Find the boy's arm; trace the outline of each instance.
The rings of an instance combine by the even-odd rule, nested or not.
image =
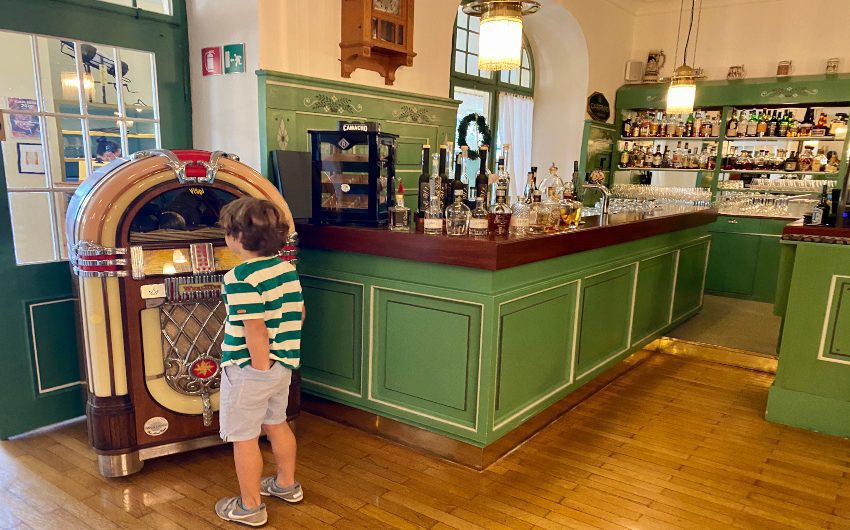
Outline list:
[[[251,319],[243,321],[246,344],[250,353],[251,361],[251,366],[257,370],[264,371],[269,369],[270,359],[270,351],[268,329],[263,319]]]

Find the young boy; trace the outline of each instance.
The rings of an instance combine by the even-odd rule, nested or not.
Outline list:
[[[252,526],[261,526],[267,522],[267,512],[261,496],[274,496],[292,504],[303,500],[301,485],[295,481],[296,440],[285,420],[292,369],[298,368],[300,361],[300,341],[304,310],[302,291],[294,266],[276,256],[284,243],[288,227],[281,211],[269,201],[248,197],[235,200],[222,209],[220,219],[228,248],[245,260],[225,275],[223,291],[227,314],[222,352],[222,368],[219,421],[222,440],[233,443],[235,464],[241,496],[224,498],[216,502],[215,511],[222,519]],[[258,440],[262,429],[271,443],[277,467],[276,475],[261,478],[263,462]]]

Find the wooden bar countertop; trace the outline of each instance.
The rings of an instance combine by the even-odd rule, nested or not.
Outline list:
[[[801,219],[785,226],[783,233],[783,239],[811,242],[850,244],[850,227],[839,227],[816,225],[804,225]]]
[[[296,223],[301,248],[357,253],[495,271],[557,257],[709,224],[717,218],[717,210],[704,207],[678,206],[665,206],[652,211],[609,214],[603,223],[601,216],[583,217],[584,223],[579,229],[553,234],[527,236],[519,238],[490,236],[482,239],[427,235],[412,229],[408,232],[396,232],[383,228],[373,228]]]

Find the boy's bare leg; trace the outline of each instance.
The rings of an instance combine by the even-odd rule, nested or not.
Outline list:
[[[274,425],[264,424],[263,427],[267,436],[271,444],[277,467],[277,484],[282,487],[286,487],[294,484],[295,480],[296,444],[296,440],[294,435],[285,420],[284,422]]]
[[[248,509],[255,508],[261,504],[259,489],[263,466],[262,456],[257,438],[250,440],[233,442],[234,458],[243,506]]]

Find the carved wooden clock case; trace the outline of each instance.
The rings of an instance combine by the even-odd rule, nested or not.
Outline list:
[[[341,51],[341,76],[350,79],[352,72],[359,68],[376,71],[385,78],[385,84],[390,85],[394,83],[396,70],[402,66],[412,66],[415,55],[413,51],[413,32],[414,0],[342,0]]]

